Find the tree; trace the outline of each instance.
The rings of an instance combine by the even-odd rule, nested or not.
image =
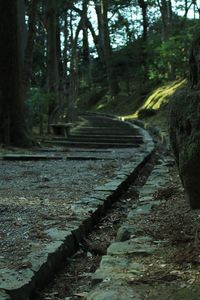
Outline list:
[[[24,31],[21,26],[23,26],[25,17],[21,11],[23,4],[23,0],[12,1],[12,0],[0,1],[0,13],[1,17],[0,36],[1,43],[0,52],[0,142],[7,145],[11,144],[19,146],[25,146],[30,145],[30,140],[28,136],[24,113],[24,104],[21,91],[21,83],[23,60],[23,49],[22,45],[25,37],[21,35]],[[23,16],[23,20],[19,19]]]
[[[59,77],[58,64],[57,31],[57,22],[58,20],[56,12],[57,4],[56,5],[56,0],[48,0],[47,7],[47,31],[48,35],[47,44],[48,55],[47,55],[48,77],[48,90],[50,98],[49,103],[49,107],[48,118],[49,116],[48,124],[50,124],[53,120],[53,118],[58,107],[59,95]]]
[[[162,20],[163,38],[164,40],[168,38],[171,27],[173,13],[172,10],[172,5],[171,0],[157,0],[157,3],[160,10]]]
[[[25,99],[27,92],[28,89],[30,85],[32,70],[33,57],[34,47],[34,43],[36,31],[36,23],[37,9],[39,1],[40,0],[32,0],[29,7],[28,12],[29,21],[28,24],[28,33],[24,57],[24,64],[22,76],[22,95],[24,99]]]
[[[99,0],[95,5],[98,20],[99,38],[99,44],[103,54],[103,61],[106,67],[108,83],[111,95],[114,96],[119,92],[119,88],[117,79],[114,73],[114,71],[112,61],[112,49],[110,39],[109,26],[108,21],[109,23],[108,16],[108,1],[104,0]]]

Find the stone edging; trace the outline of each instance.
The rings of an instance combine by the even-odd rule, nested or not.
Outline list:
[[[163,188],[169,182],[167,160],[163,159],[159,159],[158,163],[154,168],[147,181],[140,191],[139,199],[138,203],[134,205],[128,215],[125,223],[119,229],[117,234],[116,241],[110,245],[107,251],[107,255],[103,256],[101,262],[99,269],[98,268],[92,278],[94,287],[88,295],[86,300],[99,300],[104,299],[115,300],[122,299],[126,300],[137,299],[141,299],[137,292],[133,290],[135,286],[131,286],[127,283],[131,280],[139,278],[146,272],[141,258],[148,256],[153,255],[159,245],[155,244],[153,240],[150,236],[141,236],[139,229],[132,222],[136,216],[141,216],[141,218],[145,218],[153,207],[160,204],[160,200],[154,200],[153,195],[158,188]]]
[[[135,161],[127,164],[118,172],[116,178],[102,186],[96,188],[94,193],[87,197],[82,199],[70,207],[74,212],[74,218],[70,220],[66,230],[61,230],[53,227],[45,232],[53,239],[44,249],[31,253],[28,257],[31,267],[27,267],[19,270],[3,269],[0,270],[0,300],[28,300],[35,288],[42,287],[53,276],[54,272],[62,266],[64,259],[71,256],[77,251],[78,245],[82,237],[91,230],[91,228],[105,211],[105,208],[118,199],[122,192],[127,189],[131,182],[137,175],[139,171],[150,158],[154,150],[154,144],[148,133],[144,130],[138,127],[144,139],[144,144],[139,148],[140,152],[139,153],[135,152],[134,155]]]

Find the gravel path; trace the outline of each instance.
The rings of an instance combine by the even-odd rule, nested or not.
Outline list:
[[[49,228],[55,226],[58,228],[66,228],[68,220],[73,218],[73,211],[69,210],[71,205],[82,198],[92,193],[96,186],[107,182],[112,179],[122,166],[129,162],[134,160],[134,149],[115,150],[108,152],[77,152],[79,159],[67,159],[67,156],[76,156],[76,152],[68,153],[59,152],[55,154],[63,156],[62,160],[26,161],[1,161],[0,188],[0,246],[1,250],[0,259],[0,268],[22,268],[27,267],[28,261],[26,258],[29,253],[42,247],[49,242],[50,237],[44,232]],[[98,160],[86,159],[85,156],[92,156],[98,158]],[[85,157],[83,160],[80,159],[81,155]]]

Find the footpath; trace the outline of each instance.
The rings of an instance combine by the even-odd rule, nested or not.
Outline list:
[[[33,180],[30,180],[30,176],[18,192],[20,175],[13,174],[11,185],[16,177],[17,179],[14,189],[14,193],[10,199],[10,206],[5,194],[1,206],[3,216],[11,210],[11,215],[5,220],[5,224],[12,225],[10,232],[7,232],[7,228],[1,227],[5,234],[1,239],[2,250],[6,247],[0,258],[0,300],[29,300],[34,290],[44,286],[61,266],[66,258],[72,256],[77,250],[82,239],[93,227],[112,202],[116,201],[119,197],[128,187],[134,178],[136,178],[139,171],[150,158],[154,150],[154,144],[150,136],[146,131],[135,126],[132,130],[128,128],[129,133],[136,130],[138,135],[142,137],[142,142],[135,144],[129,143],[130,136],[127,138],[126,145],[123,149],[115,149],[107,156],[112,155],[112,164],[117,166],[116,171],[101,184],[93,183],[90,190],[82,197],[75,200],[67,195],[65,195],[66,201],[62,194],[58,199],[50,199],[55,195],[55,191],[59,189],[60,184],[56,181],[56,186],[47,173],[41,178],[40,174],[35,174]],[[27,162],[17,162],[16,159],[31,159],[36,157],[33,155],[5,156],[2,159],[2,165],[11,167],[21,168],[25,179],[25,174],[29,176],[36,172],[35,165],[39,165],[44,172],[46,170],[47,164],[36,162],[31,163]],[[63,158],[60,160],[53,161],[53,171],[57,170],[57,166],[58,162],[67,168],[69,164],[69,157],[63,157],[65,152],[58,152]],[[94,158],[99,154],[99,162],[104,162],[107,155],[107,152],[102,152],[95,151]],[[35,183],[41,187],[39,198],[34,194],[30,194],[32,190],[35,191]],[[124,141],[121,145],[122,136],[118,139],[111,142],[118,146],[124,146]],[[19,194],[14,201],[11,199],[17,192]],[[78,159],[82,162],[84,157],[72,157]],[[119,161],[118,157],[124,157],[119,166]],[[36,153],[37,159],[41,159],[40,154]],[[37,218],[42,212],[42,219]],[[12,161],[7,163],[7,159],[12,159]],[[78,166],[82,168],[84,166],[79,163]],[[45,189],[45,196],[41,193]],[[90,158],[84,156],[89,162]],[[101,141],[104,147],[105,141]],[[113,161],[113,155],[117,157]],[[31,195],[27,198],[27,192]],[[11,232],[13,237],[9,239]],[[103,124],[106,131],[106,124]],[[68,143],[66,140],[61,143]],[[94,152],[91,148],[91,155]],[[12,248],[12,253],[8,251]],[[64,181],[63,186],[67,184]],[[79,156],[83,154],[80,152]],[[16,254],[16,247],[18,251]],[[13,245],[17,242],[16,246]]]
[[[200,300],[200,210],[191,210],[184,198],[183,191],[175,166],[175,162],[169,151],[164,151],[160,156],[145,184],[139,191],[138,201],[133,205],[128,214],[126,220],[119,229],[115,241],[108,247],[106,255],[103,256],[99,267],[92,276],[93,287],[89,292],[83,293],[82,299],[93,300],[127,300],[131,299],[140,300]],[[65,214],[65,222],[58,226],[59,219],[47,220],[43,229],[46,238],[45,243],[27,253],[26,262],[19,267],[1,267],[0,278],[0,300],[29,300],[33,291],[44,286],[61,266],[66,258],[71,256],[76,252],[83,236],[87,235],[112,203],[118,200],[123,193],[138,176],[139,172],[149,160],[155,152],[155,145],[149,134],[144,130],[136,127],[137,131],[144,141],[138,147],[120,150],[120,155],[126,155],[126,159],[115,172],[113,176],[104,183],[95,185],[85,196],[68,203],[66,211],[62,211],[60,216],[56,210],[56,216],[60,218]],[[113,137],[114,143],[120,142]],[[98,152],[100,163],[102,160],[101,156]],[[93,155],[96,160],[97,151]],[[106,152],[102,152],[105,160]],[[119,160],[116,155],[116,164]],[[61,160],[63,165],[66,160]],[[101,141],[104,147],[105,141]],[[110,151],[108,155],[114,155]],[[59,203],[63,203],[63,197]],[[38,239],[37,243],[42,241]],[[70,298],[66,295],[66,299]]]

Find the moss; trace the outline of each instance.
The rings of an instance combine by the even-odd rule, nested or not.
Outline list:
[[[140,111],[146,109],[153,110],[157,111],[166,106],[169,102],[170,98],[177,90],[186,85],[186,80],[181,80],[183,81],[174,81],[157,88],[152,91],[146,99],[144,103],[137,110],[137,111],[129,115],[125,116],[122,117],[126,119],[137,118],[139,115]]]
[[[144,109],[145,108],[158,110],[161,106],[167,103],[168,103],[169,99],[177,89],[184,85],[186,83],[184,79],[183,81],[178,81],[172,82],[168,84],[158,88],[153,91],[146,100],[144,104],[140,109]]]

